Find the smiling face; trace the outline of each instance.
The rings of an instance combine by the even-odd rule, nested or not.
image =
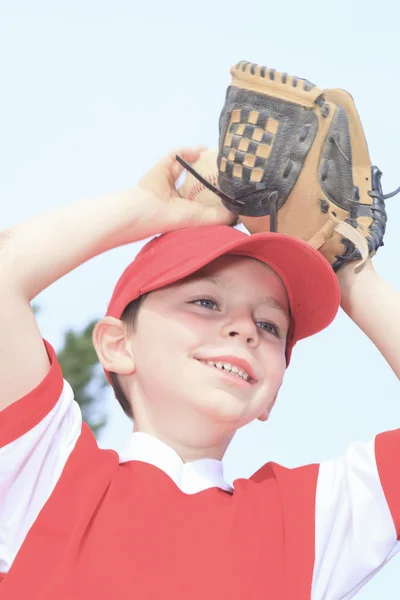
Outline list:
[[[234,256],[222,256],[192,276],[149,294],[144,300],[139,312],[135,328],[128,336],[129,351],[134,359],[134,372],[123,376],[124,387],[132,403],[136,429],[146,431],[166,440],[180,437],[181,442],[218,444],[222,438],[230,440],[237,429],[257,418],[264,418],[273,405],[286,368],[285,352],[286,338],[290,325],[288,299],[283,283],[276,273],[266,265],[250,258]]]

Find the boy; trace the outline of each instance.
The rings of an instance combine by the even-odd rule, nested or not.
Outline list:
[[[269,462],[248,480],[236,480],[233,488],[224,481],[221,460],[236,430],[256,418],[266,420],[274,404],[295,342],[328,326],[339,307],[339,281],[323,257],[302,241],[272,233],[249,236],[227,226],[232,216],[223,208],[204,207],[177,197],[174,184],[182,170],[172,154],[156,165],[134,190],[67,207],[4,232],[1,241],[0,436],[0,563],[2,600],[21,599],[146,598],[268,598],[290,600],[349,598],[399,549],[400,519],[400,488],[397,475],[400,430],[380,434],[372,443],[351,445],[345,459],[290,470]],[[81,263],[105,250],[161,232],[167,233],[149,243],[117,282],[105,317],[96,326],[93,339],[97,354],[125,411],[134,418],[135,430],[122,456],[98,448],[61,373],[52,347],[42,341],[29,302],[43,289]],[[379,349],[400,378],[400,295],[383,282],[369,265],[356,276],[351,265],[339,273],[342,306]],[[197,159],[198,150],[179,151],[188,163]]]

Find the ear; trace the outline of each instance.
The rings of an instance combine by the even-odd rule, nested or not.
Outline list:
[[[267,421],[270,415],[272,409],[276,401],[278,395],[278,391],[272,401],[272,402],[263,412],[257,419],[264,422]]]
[[[108,316],[99,321],[94,327],[92,339],[98,358],[104,369],[108,371],[123,375],[129,375],[135,371],[135,363],[131,347],[127,335],[127,328],[125,323],[118,319]]]

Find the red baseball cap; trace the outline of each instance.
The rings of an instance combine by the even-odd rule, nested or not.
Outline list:
[[[249,235],[230,226],[218,225],[183,229],[163,234],[153,239],[143,247],[134,260],[125,270],[116,284],[106,315],[120,318],[128,304],[142,295],[178,281],[192,274],[220,256],[227,254],[245,256],[257,259],[269,265],[282,279],[287,291],[291,312],[291,325],[287,341],[286,356],[288,365],[293,347],[299,340],[315,334],[329,325],[338,311],[340,300],[340,291],[337,278],[331,266],[323,256],[308,244],[296,238],[284,234],[266,232]]]

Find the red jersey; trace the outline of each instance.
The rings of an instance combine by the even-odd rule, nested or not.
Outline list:
[[[269,462],[249,479],[236,479],[232,487],[224,481],[222,463],[210,458],[184,464],[173,450],[148,434],[134,433],[121,457],[113,450],[100,450],[92,433],[83,421],[69,384],[64,381],[52,347],[47,346],[52,364],[49,374],[35,390],[0,413],[0,596],[2,600],[81,600],[90,598],[127,600],[166,599],[298,600],[351,598],[400,548],[400,485],[397,478],[400,452],[400,430],[383,433],[367,444],[352,444],[345,455],[337,460],[291,469]]]

